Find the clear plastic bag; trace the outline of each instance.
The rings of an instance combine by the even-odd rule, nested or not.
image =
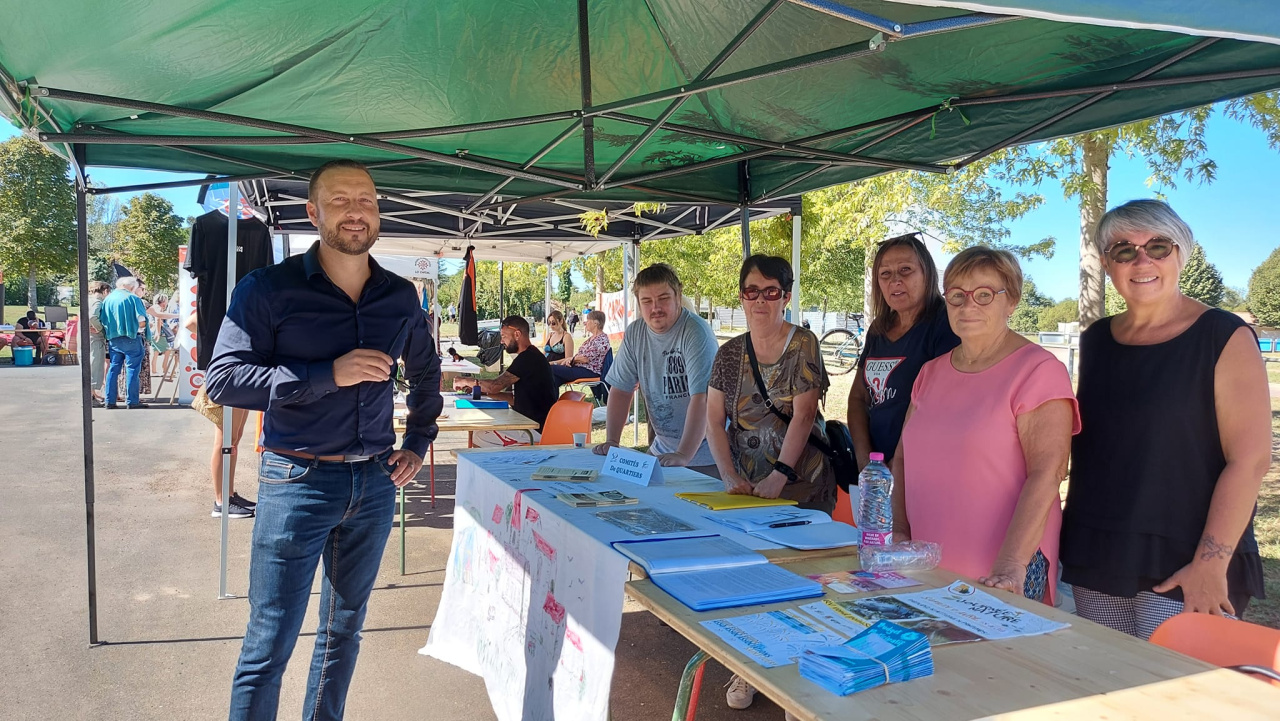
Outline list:
[[[864,546],[860,548],[859,554],[862,571],[879,572],[914,570],[931,570],[939,564],[941,556],[941,546],[937,542],[913,541],[880,546]]]

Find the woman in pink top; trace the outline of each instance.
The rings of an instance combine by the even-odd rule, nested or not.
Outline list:
[[[943,285],[950,325],[962,342],[955,350],[924,365],[917,379],[894,466],[894,540],[910,538],[941,543],[942,568],[977,579],[988,585],[1052,604],[1057,574],[1057,549],[1062,516],[1058,487],[1065,476],[1072,435],[1080,431],[1078,411],[1066,367],[1051,354],[1008,328],[1007,322],[1019,300],[1023,276],[1015,258],[1007,252],[978,247],[961,252],[946,268]]]

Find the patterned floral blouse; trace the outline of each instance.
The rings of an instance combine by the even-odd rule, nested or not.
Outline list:
[[[710,385],[725,394],[729,442],[735,468],[748,481],[754,484],[764,480],[772,471],[788,427],[765,405],[755,382],[746,350],[747,334],[729,340],[719,349],[713,365]],[[773,404],[787,415],[794,415],[793,398],[817,388],[823,398],[830,384],[821,358],[817,337],[809,330],[794,325],[785,350],[776,364],[758,364]],[[800,482],[816,482],[820,485],[833,485],[829,459],[811,444],[806,444],[799,461],[794,467]],[[819,410],[811,433],[826,442],[825,424]]]
[[[605,358],[610,348],[610,342],[608,334],[602,332],[590,338],[576,351],[575,355],[585,356],[589,361],[583,366],[598,374],[602,371]]]

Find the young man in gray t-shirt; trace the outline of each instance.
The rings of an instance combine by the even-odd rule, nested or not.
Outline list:
[[[707,322],[682,306],[682,284],[672,269],[664,264],[654,264],[637,274],[634,288],[641,318],[629,324],[606,381],[610,386],[607,419],[607,441],[595,447],[596,454],[606,454],[610,447],[618,446],[637,385],[643,397],[653,432],[650,453],[659,457],[662,466],[691,466],[704,473],[718,477],[705,438],[708,382],[718,343]]]

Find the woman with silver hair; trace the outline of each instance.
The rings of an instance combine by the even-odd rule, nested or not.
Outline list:
[[[1252,526],[1256,499],[1271,458],[1270,406],[1266,373],[1254,332],[1234,314],[1212,308],[1180,293],[1179,276],[1195,244],[1190,227],[1166,204],[1153,200],[1135,200],[1110,210],[1101,220],[1096,234],[1104,268],[1128,309],[1091,325],[1082,336],[1077,396],[1083,429],[1076,437],[1060,545],[1063,580],[1073,585],[1078,615],[1146,640],[1163,620],[1183,612],[1242,615],[1250,598],[1263,598],[1262,566]]]

